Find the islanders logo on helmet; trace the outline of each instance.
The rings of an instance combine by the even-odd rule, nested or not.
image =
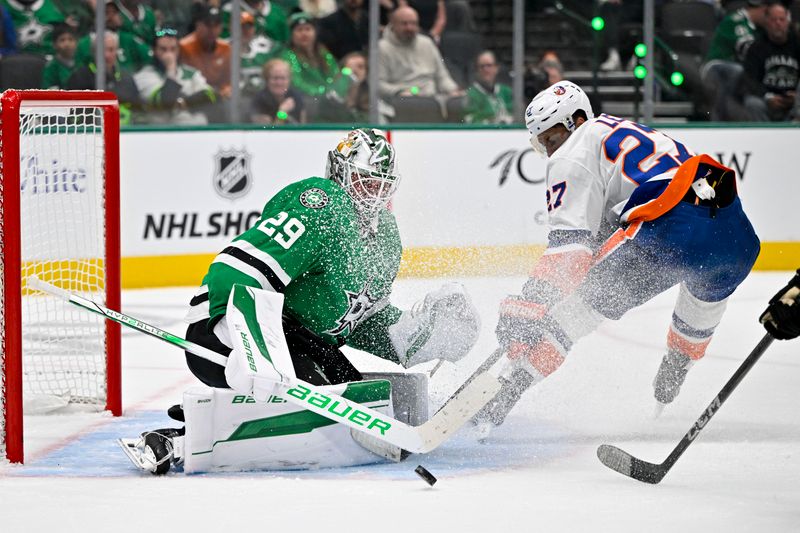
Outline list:
[[[566,94],[566,90],[563,86],[559,85],[554,85],[553,90],[554,94],[558,95],[558,96]]]

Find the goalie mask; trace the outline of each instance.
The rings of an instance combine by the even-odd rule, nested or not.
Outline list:
[[[538,140],[538,136],[554,126],[560,124],[564,125],[570,134],[577,128],[573,116],[577,111],[582,110],[588,119],[594,118],[592,107],[586,93],[577,85],[568,81],[561,81],[547,88],[536,95],[526,109],[525,117],[526,125],[531,135],[530,141],[535,151],[545,155],[546,150]]]
[[[362,128],[351,131],[328,155],[326,178],[334,181],[341,185],[353,201],[361,214],[368,218],[372,218],[388,204],[396,190],[400,177],[397,172],[394,149],[379,129]]]

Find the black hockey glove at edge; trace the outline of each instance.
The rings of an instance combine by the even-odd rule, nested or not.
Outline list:
[[[759,319],[769,333],[777,339],[782,340],[792,339],[800,336],[800,268],[788,284],[775,294],[769,302],[767,309],[763,312]]]

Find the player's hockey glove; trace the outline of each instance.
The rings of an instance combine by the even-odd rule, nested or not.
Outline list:
[[[535,345],[541,338],[541,321],[551,306],[561,298],[561,294],[559,290],[548,283],[538,278],[530,278],[523,287],[521,296],[510,296],[502,301],[500,307],[500,318],[496,330],[496,336],[501,347],[508,349],[510,344],[514,341],[531,346]]]
[[[772,297],[767,308],[762,314],[759,319],[769,333],[777,339],[782,340],[792,339],[800,336],[800,268],[790,282]]]

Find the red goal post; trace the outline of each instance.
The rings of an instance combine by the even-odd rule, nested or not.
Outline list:
[[[119,133],[119,108],[115,94],[101,91],[67,91],[7,90],[0,97],[0,234],[2,238],[0,245],[0,336],[0,461],[4,454],[9,462],[23,462],[23,399],[32,406],[38,398],[54,398],[57,404],[83,404],[121,415],[120,325],[73,313],[51,298],[26,288],[25,278],[31,274],[69,290],[99,298],[108,308],[120,310]]]

